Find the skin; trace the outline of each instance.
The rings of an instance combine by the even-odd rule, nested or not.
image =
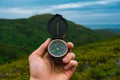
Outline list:
[[[69,80],[75,71],[78,65],[78,63],[75,59],[74,61],[75,57],[75,55],[72,51],[71,53],[71,50],[73,47],[74,46],[73,43],[69,42],[68,41],[67,45],[69,49],[68,53],[67,54],[62,60],[62,61],[64,64],[63,69],[58,72],[57,70],[59,70],[58,66],[57,68],[56,66],[53,70],[53,65],[50,59],[50,57],[48,53],[45,51],[47,51],[47,47],[51,40],[48,38],[42,45],[29,56],[29,60],[30,72],[30,80]]]

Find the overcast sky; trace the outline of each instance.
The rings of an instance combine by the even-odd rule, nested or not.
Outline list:
[[[25,18],[29,17],[33,15],[46,13],[50,13],[54,14],[58,13],[63,15],[65,18],[75,22],[76,23],[85,25],[92,24],[120,24],[120,0],[0,0],[0,18],[8,18],[12,19],[17,18]]]

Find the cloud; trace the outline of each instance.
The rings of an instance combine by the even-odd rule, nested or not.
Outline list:
[[[3,12],[17,14],[28,14],[39,13],[43,13],[44,12],[45,13],[50,11],[50,9],[46,9],[45,7],[45,9],[41,8],[35,8],[31,9],[27,8],[0,8],[0,12]]]
[[[6,9],[6,12],[18,14],[30,14],[34,12],[34,10],[25,9],[19,8],[8,8],[10,9]]]
[[[116,23],[120,23],[117,21],[120,21],[120,19],[117,19],[120,14],[118,13],[112,13],[114,12],[107,13],[105,9],[103,12],[97,12],[97,9],[91,10],[79,10],[85,8],[94,7],[100,5],[101,5],[101,9],[103,4],[104,5],[107,6],[107,5],[115,3],[120,2],[120,0],[95,0],[97,1],[81,2],[69,3],[65,4],[53,5],[45,6],[45,5],[34,7],[18,7],[20,8],[14,7],[4,8],[0,8],[0,17],[7,18],[5,17],[10,18],[25,18],[36,14],[51,13],[59,13],[65,16],[65,18],[66,18],[73,21],[77,23],[81,23],[86,24],[98,22],[96,23],[104,23],[104,21],[107,23],[109,23],[109,19],[112,17],[113,22],[114,21],[113,23],[118,22]],[[81,9],[76,9],[76,8],[80,8]]]
[[[48,13],[53,12],[57,10],[61,10],[75,8],[81,8],[91,6],[100,5],[104,5],[117,2],[120,1],[120,0],[99,0],[101,1],[97,1],[85,2],[81,2],[71,3],[63,4],[55,5],[45,6],[41,6],[30,8],[0,8],[0,12],[4,12],[16,14],[37,14]]]
[[[70,11],[65,11],[60,13],[66,17],[64,18],[68,18],[66,19],[71,20],[77,23],[78,24],[84,24],[82,25],[89,24],[120,24],[120,14],[119,13],[109,12],[111,13],[105,12],[98,13],[94,10],[88,11],[83,11],[73,10],[75,11],[68,10]]]
[[[74,8],[78,8],[90,6],[99,5],[103,5],[113,3],[120,1],[120,0],[102,0],[100,1],[85,2],[82,2],[70,3],[58,5],[53,6],[53,8],[59,9],[63,9]]]

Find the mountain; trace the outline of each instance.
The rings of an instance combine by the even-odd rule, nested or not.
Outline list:
[[[117,34],[115,33],[105,29],[96,29],[98,30],[94,30],[100,33],[102,35],[112,37],[110,36],[115,36]]]
[[[97,29],[95,30],[103,34],[107,34],[106,33],[111,35],[115,35],[116,34],[117,35],[118,34],[119,36],[120,32],[120,28],[107,28],[103,29]]]
[[[72,78],[72,80],[100,80],[98,79],[109,80],[110,78],[113,80],[118,80],[120,79],[119,74],[120,76],[120,68],[119,64],[120,60],[119,61],[120,55],[119,56],[120,50],[120,46],[119,48],[120,42],[120,36],[116,36],[114,33],[104,30],[92,30],[82,25],[75,24],[75,23],[68,20],[69,30],[67,35],[65,38],[65,42],[70,41],[74,43],[75,47],[72,51],[76,53],[76,59],[78,60],[79,64],[78,68],[75,74]],[[28,18],[16,19],[0,19],[0,80],[28,80],[29,78],[29,72],[28,55],[44,42],[48,37],[51,37],[47,30],[47,24],[48,20],[54,15],[48,14],[45,14],[41,15],[36,15]]]
[[[51,37],[47,30],[47,26],[48,20],[54,15],[48,14],[45,14],[41,15],[36,15],[28,18],[16,19],[0,19],[0,64],[9,63],[15,60],[20,59],[28,55],[34,50],[49,37]],[[68,21],[69,29],[67,36],[65,37],[65,41],[70,41],[74,43],[76,47],[82,45],[99,41],[109,38],[114,35],[112,33],[112,35],[107,32],[105,33],[93,30],[90,29],[85,27],[86,26],[76,24],[70,21]]]
[[[118,34],[120,34],[120,28],[115,28],[111,29],[107,28],[105,30]]]
[[[50,34],[47,33],[46,26],[46,25],[48,21],[49,18],[50,20],[51,15],[39,15],[41,16],[36,15],[36,16],[31,17],[28,19],[17,19],[13,20],[3,19],[0,20],[0,42],[6,44],[24,47],[36,48],[34,47],[37,46],[37,47],[49,36],[46,36]]]
[[[47,24],[48,20],[54,15],[48,14],[44,14],[42,15],[36,15],[28,18],[16,19],[0,19],[0,43],[8,45],[21,46],[21,47],[35,49],[49,37],[51,37],[47,30]],[[66,41],[70,41],[74,43],[77,47],[77,45],[81,45],[90,43],[102,40],[111,37],[107,35],[107,36],[95,31],[85,27],[86,26],[76,24],[70,21],[68,21],[69,29],[68,34],[65,39]]]
[[[72,80],[120,80],[120,37],[117,37],[112,40],[104,41],[90,44],[81,46],[79,47],[74,48],[73,51],[76,55],[76,59],[79,63],[78,67],[76,72],[71,79]],[[11,63],[5,64],[0,66],[0,79],[3,80],[28,80],[29,78],[29,66],[27,57],[13,62]]]

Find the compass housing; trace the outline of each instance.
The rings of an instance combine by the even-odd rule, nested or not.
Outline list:
[[[57,58],[55,57],[59,58],[58,57],[60,58],[66,55],[68,51],[68,48],[65,41],[63,39],[65,36],[68,30],[68,26],[67,22],[61,15],[57,14],[53,16],[48,22],[48,26],[47,27],[49,32],[52,36],[52,38],[53,40],[49,43],[48,48],[48,52],[52,57]]]

